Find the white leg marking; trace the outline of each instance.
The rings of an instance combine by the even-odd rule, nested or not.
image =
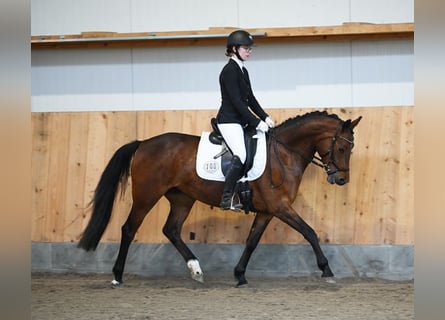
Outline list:
[[[120,286],[120,282],[118,282],[118,281],[114,279],[114,280],[111,281],[111,285],[114,287],[116,287]]]
[[[203,273],[200,266],[199,261],[195,259],[194,259],[187,261],[187,266],[189,269],[190,270],[192,279],[193,279],[199,282],[204,282]]]
[[[334,284],[336,283],[336,279],[335,281],[334,277],[326,277],[325,280],[327,283]]]

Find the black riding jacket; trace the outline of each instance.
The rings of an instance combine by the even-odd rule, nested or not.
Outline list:
[[[244,72],[233,59],[229,59],[228,63],[224,67],[221,72],[219,78],[221,93],[221,105],[217,115],[217,119],[218,123],[238,123],[243,126],[248,125],[255,127],[259,124],[260,119],[264,121],[269,115],[264,111],[253,94],[247,69],[243,68]],[[256,116],[260,118],[259,120]]]

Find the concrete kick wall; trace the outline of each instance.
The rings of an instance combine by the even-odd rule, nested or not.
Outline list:
[[[336,277],[354,277],[377,278],[392,280],[414,280],[414,247],[410,245],[323,245],[322,248]],[[95,252],[87,252],[76,247],[76,243],[53,243],[33,242],[31,249],[31,265],[34,272],[110,273],[118,253],[119,244],[113,243],[101,243]],[[263,244],[258,246],[252,256],[246,271],[246,276],[281,277],[322,275],[316,264],[315,255],[309,245],[281,245]],[[189,272],[183,259],[171,244],[151,244],[133,243],[130,247],[124,274],[135,274],[150,277],[162,276],[187,275]],[[231,274],[244,249],[244,244],[188,244],[191,249],[199,259],[204,275]]]

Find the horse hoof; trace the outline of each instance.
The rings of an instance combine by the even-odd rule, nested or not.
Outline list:
[[[111,283],[112,288],[117,288],[121,287],[121,282],[120,282],[116,280],[112,280]]]
[[[200,266],[199,261],[196,259],[192,259],[187,262],[187,266],[189,269],[190,270],[192,279],[202,283],[204,282],[204,278],[203,273]]]
[[[248,287],[248,283],[238,283],[236,286],[236,288],[247,288]]]
[[[326,277],[328,278],[324,278],[327,283],[331,284],[335,284],[336,282],[336,280],[332,277]]]
[[[202,273],[200,274],[192,273],[191,275],[192,279],[201,283],[204,283],[204,277]]]
[[[334,275],[329,266],[327,266],[323,269],[322,276],[323,278],[327,278],[332,277],[330,278],[334,277]]]

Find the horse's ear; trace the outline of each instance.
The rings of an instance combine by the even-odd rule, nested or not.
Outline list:
[[[360,121],[362,117],[363,116],[359,116],[359,117],[351,122],[350,123],[350,128],[353,129]],[[348,121],[350,121],[349,119]]]
[[[362,117],[360,115],[358,118],[352,121],[353,120],[349,119],[343,122],[343,130],[351,130],[351,132],[352,132],[354,128],[360,121]]]

